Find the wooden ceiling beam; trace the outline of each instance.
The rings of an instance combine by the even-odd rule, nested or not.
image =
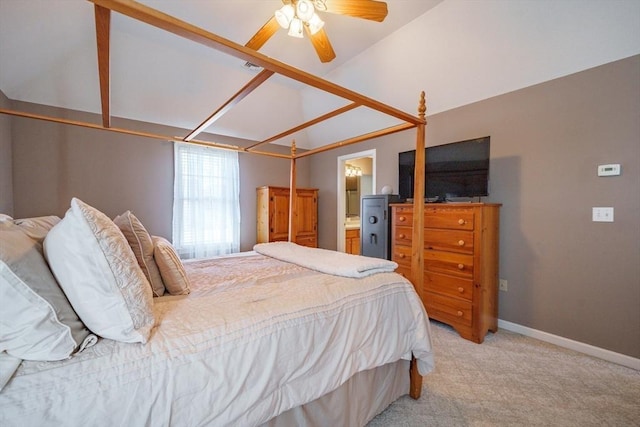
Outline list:
[[[248,147],[247,148],[249,151],[258,146],[276,141],[301,130],[346,112],[358,107],[360,106],[356,103],[352,103],[338,109],[318,117],[317,118],[290,129],[279,134],[264,140]]]
[[[427,124],[423,113],[418,117],[406,113],[334,84],[285,64],[211,33],[191,25],[131,0],[88,0],[94,3],[102,112],[102,125],[0,108],[0,114],[4,114],[59,123],[165,141],[180,142],[288,159],[300,158],[413,128]],[[194,139],[193,133],[184,138],[111,127],[110,100],[110,18],[112,10],[194,41],[216,49],[264,68],[263,72],[244,87],[199,127],[206,128],[205,123],[210,119],[217,119],[220,113],[225,112],[254,90],[274,73],[278,73],[307,85],[352,101],[352,103],[295,127],[249,147],[244,147]],[[405,123],[365,134],[296,154],[289,155],[255,150],[258,145],[271,142],[360,106],[365,106],[401,120]]]
[[[202,132],[209,126],[220,118],[234,107],[238,103],[275,73],[269,70],[263,70],[219,108],[195,129],[184,138],[184,141],[189,141]]]
[[[56,123],[112,132],[163,141],[178,142],[229,150],[241,152],[247,152],[245,148],[240,146],[201,140],[192,140],[185,142],[182,138],[163,135],[148,132],[136,131],[122,128],[108,127],[108,128],[98,124],[49,116],[0,108],[0,114],[5,114],[19,117],[46,121]],[[251,153],[286,159],[290,159],[292,155],[260,151],[253,151]]]
[[[110,111],[110,24],[111,10],[94,4],[96,34],[99,78],[102,115],[102,122],[104,127],[110,127],[111,114]]]
[[[159,11],[131,0],[88,0],[95,4],[104,7],[140,21],[217,50],[305,84],[351,101],[415,125],[423,123],[422,119],[335,84],[276,60],[247,47],[236,43]]]
[[[230,150],[286,159],[291,159],[292,155],[255,150],[250,147],[242,147],[233,145],[193,139],[189,141],[185,141],[180,137],[175,137],[146,132],[130,130],[122,128],[106,127],[93,123],[73,120],[8,109],[0,108],[0,114],[5,114],[25,118],[34,119],[75,126],[118,133],[164,141],[186,143]],[[398,125],[368,133],[313,149],[305,151],[295,155],[296,158],[301,158],[322,152],[350,145],[368,140],[414,128],[418,126],[410,123],[404,123]]]
[[[342,147],[365,141],[371,139],[407,130],[418,126],[411,123],[404,123],[398,125],[365,134],[344,140],[306,151],[297,155],[296,158],[300,158]]]

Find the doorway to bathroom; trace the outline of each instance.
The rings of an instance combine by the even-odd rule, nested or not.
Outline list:
[[[360,216],[361,196],[375,194],[376,182],[376,149],[338,156],[337,176],[337,251],[355,253],[351,246],[353,237],[360,228]]]

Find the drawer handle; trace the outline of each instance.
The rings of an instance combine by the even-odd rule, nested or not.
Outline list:
[[[401,216],[398,218],[399,222],[404,222],[406,221],[406,217],[402,216]]]
[[[463,316],[463,312],[461,311],[457,311],[457,315],[458,317],[462,317]]]
[[[458,245],[460,246],[464,246],[465,245],[465,241],[461,239],[461,240],[458,241]]]
[[[463,270],[465,268],[464,264],[458,264],[457,266],[459,270]]]
[[[461,293],[464,293],[464,288],[462,287],[458,287],[458,291]]]
[[[404,239],[406,236],[403,234],[399,234],[398,237],[400,239]]]
[[[405,258],[405,254],[401,254],[403,253],[399,254],[398,253],[398,257],[402,259]]]
[[[458,220],[458,224],[460,225],[464,225],[466,222],[465,220],[461,218],[461,219]]]

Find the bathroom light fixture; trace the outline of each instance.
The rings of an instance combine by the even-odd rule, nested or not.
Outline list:
[[[345,168],[345,175],[348,177],[362,176],[362,169],[359,167],[354,166],[346,163]]]

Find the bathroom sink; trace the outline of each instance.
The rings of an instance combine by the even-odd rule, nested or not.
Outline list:
[[[359,217],[353,218],[355,217],[350,217],[346,219],[345,224],[345,229],[355,229],[360,228],[360,219]]]

